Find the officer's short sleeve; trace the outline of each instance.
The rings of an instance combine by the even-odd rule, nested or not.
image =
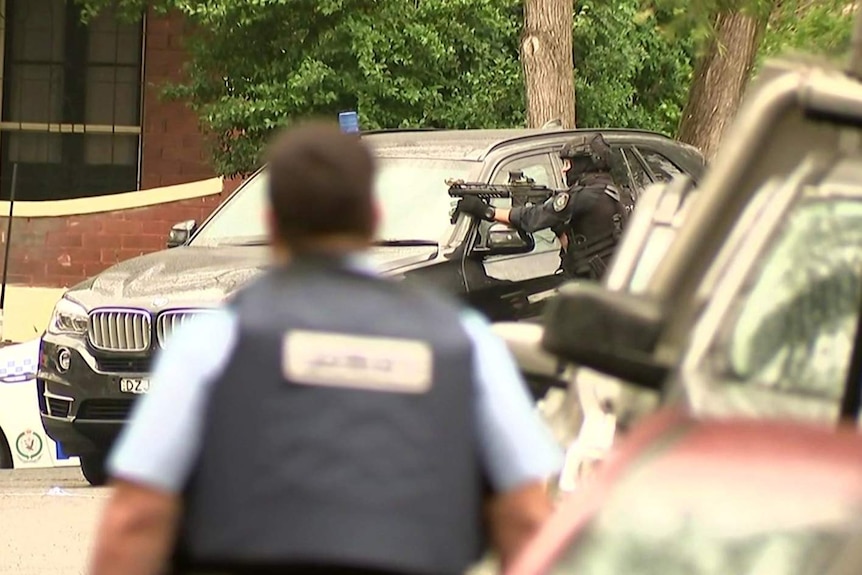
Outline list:
[[[492,485],[496,491],[505,492],[531,481],[542,480],[559,471],[563,462],[563,452],[537,412],[525,383],[505,343],[493,332],[485,319],[477,313],[470,311],[463,315],[462,323],[474,344],[474,374],[477,402],[476,406],[477,430],[482,460]]]
[[[211,383],[219,376],[232,352],[236,338],[236,321],[226,309],[213,313],[203,314],[182,326],[172,335],[169,346],[158,356],[151,378],[151,391],[137,402],[109,457],[107,470],[111,476],[174,493],[181,491],[184,486],[199,452],[201,442],[205,406]]]

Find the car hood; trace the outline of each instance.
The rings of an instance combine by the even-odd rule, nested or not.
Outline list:
[[[223,247],[178,247],[141,256],[117,264],[69,290],[66,296],[89,309],[108,306],[135,307],[154,310],[166,308],[215,306],[246,283],[261,274],[269,265],[268,246],[227,246]],[[413,247],[382,247],[369,251],[371,262],[383,274],[392,275],[397,269],[432,259],[437,254],[437,248],[432,246]]]

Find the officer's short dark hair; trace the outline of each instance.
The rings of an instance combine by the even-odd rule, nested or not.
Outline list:
[[[372,153],[357,135],[342,132],[337,124],[318,120],[306,122],[283,130],[275,136],[268,150],[269,198],[274,215],[277,235],[292,248],[312,247],[316,238],[334,235],[348,235],[370,238],[374,233],[373,188],[375,165]]]

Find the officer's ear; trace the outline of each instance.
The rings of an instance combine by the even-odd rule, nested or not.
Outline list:
[[[267,205],[264,209],[264,221],[267,235],[272,243],[276,243],[279,239],[278,226],[274,211],[271,205]]]
[[[383,217],[383,211],[382,206],[379,200],[375,196],[372,200],[372,208],[373,228],[374,232],[371,236],[375,236]]]

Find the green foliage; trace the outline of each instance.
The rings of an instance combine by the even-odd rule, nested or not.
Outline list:
[[[581,0],[575,13],[573,33],[576,73],[576,93],[578,125],[584,127],[624,127],[650,129],[670,135],[674,132],[681,113],[692,72],[690,55],[692,42],[663,33],[662,18],[669,18],[664,13],[652,11],[642,12],[638,0]]]
[[[246,174],[260,163],[260,153],[274,128],[311,116],[335,117],[340,110],[357,109],[363,128],[424,127],[467,128],[522,126],[525,120],[523,79],[518,50],[523,21],[522,0],[154,0],[72,0],[84,5],[89,15],[115,5],[127,16],[137,17],[147,4],[160,12],[179,10],[194,28],[185,38],[190,55],[185,82],[167,88],[166,95],[187,101],[197,113],[212,143],[212,165],[222,175]],[[795,49],[835,56],[848,47],[852,18],[844,12],[848,0],[576,0],[573,35],[578,126],[644,128],[674,135],[692,79],[693,62],[713,33],[714,16],[721,11],[740,10],[769,19],[759,57]]]
[[[760,48],[759,59],[765,58],[788,52],[800,51],[835,59],[845,55],[849,48],[855,12],[849,9],[852,5],[851,0],[781,0],[774,10]]]

